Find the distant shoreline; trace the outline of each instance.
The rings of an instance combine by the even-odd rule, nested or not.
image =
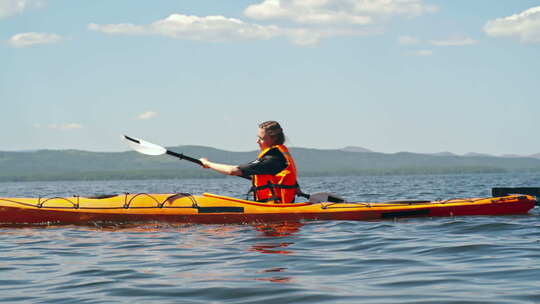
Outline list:
[[[205,170],[192,163],[165,156],[152,156],[142,155],[135,152],[93,152],[70,150],[43,150],[32,152],[0,152],[0,182],[37,181],[55,181],[68,180],[72,181],[156,179],[215,178],[222,176],[209,170]],[[290,148],[291,152],[295,158],[300,176],[375,176],[398,175],[493,173],[532,172],[540,172],[540,159],[528,158],[511,158],[488,156],[467,156],[418,154],[405,152],[393,154],[373,152],[351,152],[339,150],[324,150],[301,148]],[[206,157],[214,161],[231,164],[247,163],[255,158],[255,152],[230,152],[202,146],[182,146],[169,149],[195,157]]]

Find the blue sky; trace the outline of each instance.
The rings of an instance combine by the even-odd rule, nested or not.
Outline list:
[[[291,146],[330,149],[353,145],[388,153],[403,151],[429,153],[445,151],[527,155],[540,152],[540,102],[538,96],[540,85],[540,2],[521,0],[430,1],[426,0],[368,0],[146,1],[0,0],[0,104],[2,109],[0,150],[57,149],[79,149],[95,151],[119,151],[128,149],[119,136],[126,134],[164,145],[198,144],[234,151],[256,150],[256,124],[266,120],[277,120],[282,123]]]

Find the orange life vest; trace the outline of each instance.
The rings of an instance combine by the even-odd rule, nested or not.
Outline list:
[[[253,189],[256,201],[283,203],[293,203],[297,192],[299,188],[297,182],[297,172],[295,163],[286,146],[282,145],[276,145],[264,150],[259,154],[258,159],[263,158],[271,149],[276,148],[282,153],[286,160],[287,164],[286,168],[275,175],[253,175]]]

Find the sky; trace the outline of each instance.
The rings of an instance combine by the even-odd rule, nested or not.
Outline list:
[[[120,135],[125,134],[165,146],[204,145],[231,151],[255,151],[258,123],[268,120],[278,120],[285,131],[289,146],[324,149],[359,146],[375,151],[389,153],[404,151],[423,153],[449,152],[528,155],[540,152],[540,1],[512,0],[237,0],[80,1],[65,0],[0,0],[0,151],[48,149],[77,149],[93,151],[128,151]]]

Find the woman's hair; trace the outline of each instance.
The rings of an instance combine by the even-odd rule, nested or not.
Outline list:
[[[265,134],[269,136],[271,138],[274,145],[280,145],[284,143],[285,141],[285,137],[282,129],[279,123],[275,121],[266,121],[258,125],[260,126],[258,127],[265,130]]]

